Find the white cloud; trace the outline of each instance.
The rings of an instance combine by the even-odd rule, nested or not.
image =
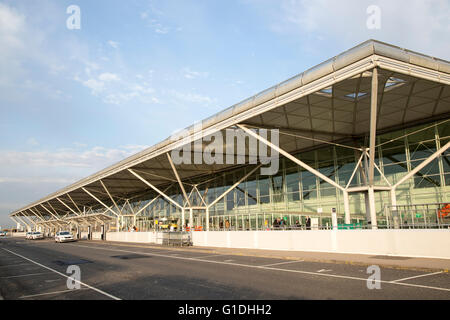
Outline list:
[[[23,56],[26,52],[25,47],[26,42],[25,35],[26,26],[25,21],[25,17],[14,9],[7,6],[7,5],[0,3],[0,71],[0,86],[9,86],[25,72],[22,65],[22,60]]]
[[[95,79],[90,79],[83,82],[82,81],[83,85],[91,89],[92,94],[96,95],[104,90],[104,83]]]
[[[146,19],[148,18],[148,13],[146,12],[141,12],[140,15],[141,19],[145,20]]]
[[[100,97],[104,103],[119,105],[130,101],[137,98],[142,103],[160,103],[160,100],[155,95],[156,90],[147,81],[143,81],[140,83],[131,82],[126,80],[122,80],[120,76],[116,74],[107,72],[102,73],[95,78],[90,70],[87,74],[90,78],[86,80],[81,79],[78,75],[74,75],[74,80],[83,84],[83,86],[88,87],[91,91],[92,95]],[[143,80],[144,76],[138,74],[137,78]],[[149,78],[151,78],[151,73],[154,71],[149,71]],[[114,83],[119,83],[120,80],[120,85]]]
[[[203,95],[195,93],[185,93],[173,90],[170,90],[169,93],[171,95],[177,99],[182,101],[184,104],[184,102],[195,103],[199,103],[205,105],[209,105],[217,101],[216,100],[216,99]]]
[[[9,7],[4,4],[0,3],[0,46],[3,53],[7,52],[12,49],[19,48],[23,48],[22,34],[25,28],[25,17],[12,8]]]
[[[115,49],[118,49],[120,44],[119,42],[115,42],[115,41],[110,40],[109,39],[108,44]]]
[[[349,0],[345,1],[325,0],[308,1],[304,0],[284,0],[280,2],[281,12],[272,23],[272,30],[283,33],[287,32],[301,34],[309,39],[311,48],[318,48],[327,42],[336,45],[347,47],[372,38],[410,49],[446,59],[450,58],[450,44],[448,40],[450,32],[450,1],[446,0],[425,1],[421,0]],[[366,11],[370,5],[377,5],[381,10],[381,29],[368,30],[366,23],[369,16]],[[273,12],[268,14],[274,16]]]
[[[104,103],[119,105],[125,102],[127,102],[134,98],[138,97],[140,95],[136,92],[130,92],[126,93],[115,93],[109,94],[103,98]]]
[[[120,78],[117,74],[109,73],[103,73],[98,76],[99,80],[107,82],[110,81],[119,81],[120,79]]]
[[[0,177],[0,183],[10,183],[31,184],[37,184],[46,183],[55,184],[53,183],[62,184],[66,184],[68,185],[75,182],[77,180],[75,179],[59,178],[37,177],[24,177],[20,178],[8,177]]]
[[[170,28],[164,26],[158,23],[159,24],[154,25],[154,29],[155,33],[161,34],[165,34],[169,33],[170,29]]]
[[[136,145],[128,145],[115,148],[106,148],[102,147],[84,148],[81,143],[77,148],[71,148],[55,150],[46,150],[33,152],[9,151],[0,150],[0,225],[10,223],[7,214],[62,188],[128,157],[148,148],[148,146]]]
[[[32,146],[38,146],[39,144],[39,143],[36,138],[32,137],[33,138],[29,138],[27,141],[27,145],[28,144]]]
[[[87,144],[78,142],[74,142],[73,145],[75,145],[77,147],[82,148],[87,147]]]
[[[146,146],[134,145],[113,149],[107,148],[97,146],[89,149],[82,150],[69,148],[65,149],[61,149],[54,151],[38,151],[34,152],[30,151],[25,152],[17,151],[0,151],[0,176],[5,176],[8,172],[9,168],[13,167],[17,170],[26,172],[30,169],[35,171],[37,167],[44,168],[57,168],[67,170],[71,168],[87,168],[91,172],[94,170],[99,170],[136,153],[146,148]],[[82,144],[78,144],[77,147],[82,147]]]
[[[209,74],[208,72],[200,72],[191,70],[189,67],[186,67],[182,69],[182,72],[185,78],[190,79],[202,78],[206,78],[210,75]]]

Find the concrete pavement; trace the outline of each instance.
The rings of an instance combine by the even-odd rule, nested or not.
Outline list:
[[[116,245],[129,245],[146,247],[151,248],[163,248],[169,250],[186,250],[211,253],[232,255],[251,256],[265,258],[274,258],[290,260],[300,260],[314,262],[333,263],[366,266],[377,265],[387,268],[416,270],[421,271],[442,271],[448,273],[450,269],[450,259],[421,258],[411,257],[385,256],[337,253],[315,252],[273,250],[251,249],[225,248],[213,247],[164,247],[152,244],[113,242],[102,242],[98,241],[98,243],[110,243]]]
[[[64,299],[77,300],[91,299],[202,300],[272,300],[339,299],[374,300],[381,299],[396,300],[411,299],[450,300],[450,274],[441,271],[427,272],[405,269],[380,268],[380,278],[374,282],[380,284],[379,289],[369,288],[370,276],[369,269],[360,265],[304,261],[299,256],[291,257],[285,255],[267,257],[252,255],[250,251],[219,251],[215,248],[177,248],[94,241],[82,241],[60,244],[50,240],[1,239],[0,244],[0,292],[6,300]],[[72,290],[67,288],[68,268],[75,265],[81,269],[81,290]]]

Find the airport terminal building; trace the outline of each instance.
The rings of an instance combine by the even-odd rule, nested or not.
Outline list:
[[[339,226],[351,228],[394,229],[406,227],[440,228],[449,224],[449,217],[444,209],[450,198],[450,62],[417,53],[373,40],[369,40],[292,78],[227,109],[152,147],[12,213],[9,217],[22,225],[52,232],[62,229],[73,228],[112,232],[127,231],[134,227],[136,231],[151,231],[174,227],[185,230],[208,231],[248,231],[272,229],[277,218],[289,229],[302,228],[328,229],[335,225],[332,212],[336,213]],[[270,166],[277,168],[270,175],[266,172]],[[307,216],[313,220],[312,225],[307,224]]]

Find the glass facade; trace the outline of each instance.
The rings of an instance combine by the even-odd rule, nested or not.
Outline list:
[[[321,227],[331,225],[331,208],[336,208],[340,224],[343,222],[344,212],[343,196],[341,191],[285,158],[280,158],[280,170],[275,176],[260,176],[258,171],[240,184],[209,209],[210,221],[210,229],[249,230],[263,230],[278,217],[285,220],[286,225],[293,226],[298,220],[303,226],[306,216],[318,217]],[[439,123],[429,124],[379,135],[377,139],[376,156],[375,185],[380,186],[393,185],[450,140],[450,125],[448,121]],[[364,185],[364,162],[355,172],[355,167],[362,154],[356,148],[368,145],[367,138],[344,143],[355,148],[332,145],[299,153],[296,157],[342,186],[358,187]],[[450,151],[447,151],[397,188],[397,205],[405,205],[450,202]],[[190,197],[192,206],[203,207],[210,204],[251,170],[254,166],[242,168],[205,178],[201,181],[187,181],[197,187],[193,190],[186,190]],[[125,230],[135,224],[139,230],[151,230],[164,219],[181,222],[181,209],[160,197],[134,218],[124,216],[120,229]],[[351,222],[364,222],[366,217],[366,201],[364,193],[349,193]],[[389,191],[375,193],[377,215],[383,225],[384,207],[391,204]],[[176,184],[167,192],[174,201],[183,206],[183,196]],[[205,225],[205,211],[194,210],[194,225]],[[130,203],[135,213],[151,200]],[[189,217],[189,209],[186,209],[184,225]]]

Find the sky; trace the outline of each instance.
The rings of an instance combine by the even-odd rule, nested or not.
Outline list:
[[[139,0],[70,0],[10,1],[0,0],[0,227],[13,226],[9,213],[159,142],[175,132],[222,110],[316,65],[369,39],[375,39],[450,61],[450,0],[317,0],[313,1],[293,0],[164,0],[159,1]],[[68,10],[73,4],[79,8],[79,21],[75,11]]]

